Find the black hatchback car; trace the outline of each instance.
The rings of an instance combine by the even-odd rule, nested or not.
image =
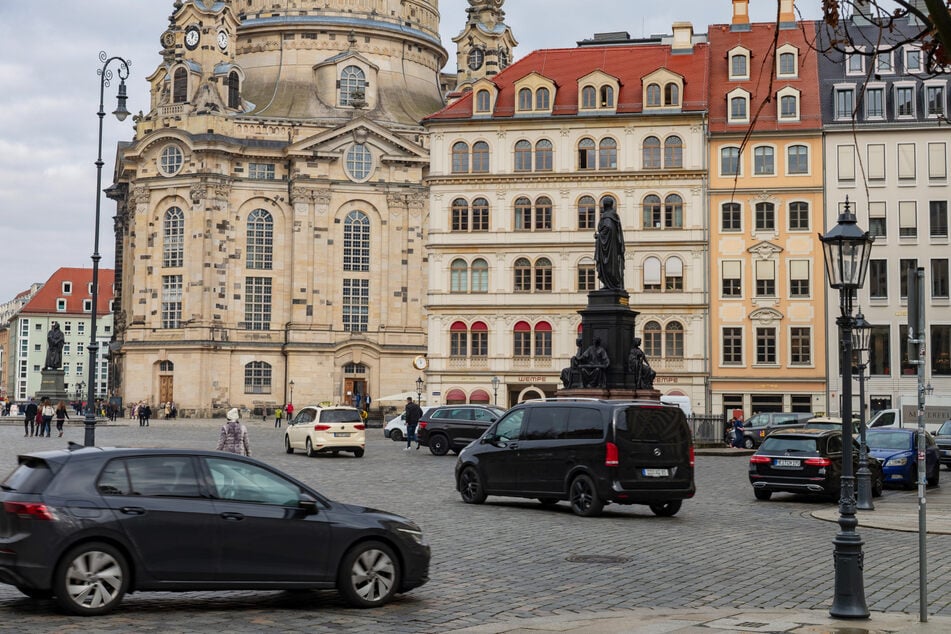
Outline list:
[[[52,597],[63,610],[80,615],[100,615],[115,608],[126,592],[247,589],[274,590],[336,588],[351,605],[362,608],[380,606],[397,594],[426,583],[431,553],[417,525],[401,516],[331,501],[293,478],[255,459],[214,451],[84,448],[72,444],[69,450],[54,450],[19,456],[19,465],[0,485],[0,582],[11,584],[30,597]]]
[[[695,493],[693,443],[682,409],[652,401],[625,402],[590,399],[552,399],[543,401],[529,401],[513,407],[478,440],[461,451],[455,469],[457,489],[465,503],[480,504],[490,495],[536,498],[545,506],[567,499],[574,513],[583,516],[597,516],[606,503],[649,505],[655,515],[672,516],[678,512],[684,499],[691,498]]]
[[[808,429],[800,428],[773,432],[766,437],[757,452],[749,458],[749,480],[753,487],[755,497],[760,500],[769,500],[773,492],[788,492],[823,495],[832,498],[839,496],[843,450],[841,430]],[[869,454],[868,459],[873,496],[877,497],[882,494],[884,483],[882,466],[879,460]],[[857,472],[859,451],[858,444],[853,439],[853,473]]]
[[[429,447],[432,454],[442,457],[451,450],[457,452],[482,435],[490,425],[501,417],[505,410],[495,406],[472,404],[462,404],[437,407],[427,411],[421,418],[417,430],[418,443]]]

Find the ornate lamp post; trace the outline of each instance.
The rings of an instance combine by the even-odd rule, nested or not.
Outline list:
[[[417,378],[416,382],[417,400],[417,404],[421,404],[421,395],[423,391],[424,381],[421,376]]]
[[[834,540],[835,590],[830,615],[839,618],[867,618],[869,614],[864,593],[862,540],[856,530],[853,464],[852,419],[852,339],[853,318],[851,314],[855,292],[864,285],[869,259],[874,238],[859,228],[847,197],[844,207],[838,218],[836,226],[819,238],[823,245],[827,275],[830,287],[840,292],[840,315],[837,319],[840,335],[840,367],[842,383],[842,469],[839,508],[839,531]]]
[[[293,403],[293,391],[295,384],[295,383],[292,379],[289,383],[289,394],[288,401],[289,403]]]
[[[868,466],[868,451],[866,433],[865,371],[867,366],[867,354],[869,350],[869,343],[872,325],[865,320],[860,308],[854,320],[852,335],[852,346],[857,355],[857,366],[860,392],[859,409],[860,444],[857,475],[857,508],[861,510],[874,510],[871,488],[871,473]]]
[[[97,71],[100,77],[100,101],[97,115],[99,119],[98,130],[98,152],[95,164],[97,172],[95,212],[94,250],[91,257],[93,264],[91,295],[91,323],[90,342],[87,346],[89,353],[88,388],[84,422],[84,446],[95,446],[96,408],[95,404],[97,380],[97,354],[99,346],[97,340],[98,277],[100,256],[99,251],[100,216],[103,165],[102,152],[104,108],[104,90],[114,76],[109,66],[114,61],[118,63],[117,73],[120,80],[117,96],[117,108],[112,114],[120,121],[124,121],[129,114],[126,107],[127,93],[125,81],[129,76],[131,62],[120,57],[109,57],[101,50],[99,57],[102,67]]]
[[[497,405],[497,399],[498,391],[501,381],[498,376],[493,376],[491,380],[491,384],[494,392],[494,399],[493,404]]]

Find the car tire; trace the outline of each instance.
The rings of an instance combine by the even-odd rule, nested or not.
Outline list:
[[[940,464],[936,464],[933,475],[927,478],[927,484],[932,487],[939,486],[940,480]]]
[[[429,448],[432,454],[438,456],[443,456],[448,453],[450,446],[448,437],[440,433],[435,434],[431,434],[429,440]]]
[[[357,449],[353,451],[355,458],[361,458],[364,456],[365,450],[363,449]]]
[[[672,517],[679,511],[682,505],[682,500],[671,500],[666,502],[651,504],[649,505],[650,509],[656,516],[663,517]]]
[[[480,476],[476,468],[471,466],[467,466],[461,472],[459,478],[459,488],[462,499],[465,503],[472,504],[482,504],[485,500],[487,496]]]
[[[42,589],[30,588],[22,586],[16,586],[17,590],[29,598],[36,600],[43,600],[50,599],[53,595],[53,591],[49,589]]]
[[[754,495],[757,500],[767,501],[770,500],[772,493],[771,491],[763,489],[754,489]]]
[[[286,453],[289,454],[293,454],[294,450],[292,446],[288,435],[285,435],[284,440],[284,448]]]
[[[305,444],[306,454],[309,457],[315,457],[317,454],[313,447],[311,439],[308,437]]]
[[[402,432],[398,429],[393,429],[390,434],[391,441],[399,442],[404,439]]]
[[[396,594],[400,584],[400,572],[398,560],[390,546],[378,541],[366,541],[355,545],[342,559],[337,579],[337,589],[348,603],[355,608],[372,608],[384,605]]]
[[[556,505],[560,499],[551,497],[542,497],[537,499],[543,507],[550,507]]]
[[[128,587],[130,575],[125,556],[116,548],[108,544],[96,542],[89,542],[77,546],[69,551],[57,565],[53,579],[53,595],[58,606],[65,611],[79,616],[91,616],[105,614],[113,610],[121,601]]]
[[[754,447],[754,443],[753,439],[749,437],[745,437],[743,442],[743,446],[747,449],[753,449]]]
[[[882,474],[874,474],[873,472],[872,476],[871,491],[873,497],[880,497],[883,495],[884,487],[884,479]]]
[[[604,501],[600,498],[593,480],[590,476],[583,474],[578,476],[571,482],[570,489],[570,503],[572,512],[579,516],[586,517],[593,517],[600,514],[604,505]]]

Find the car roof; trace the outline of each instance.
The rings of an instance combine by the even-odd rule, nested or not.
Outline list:
[[[836,423],[841,425],[842,421],[840,417],[820,416],[817,416],[808,419],[807,423]]]
[[[339,409],[353,410],[358,409],[352,406],[340,405],[321,405],[317,404],[315,405],[308,405],[302,406],[298,409],[304,409],[309,408],[329,410],[330,409],[334,409],[341,410]]]
[[[866,433],[869,434],[892,433],[903,433],[909,435],[916,434],[918,430],[917,427],[913,428],[882,427],[873,427],[867,429]]]
[[[214,450],[167,448],[115,447],[87,447],[70,442],[68,449],[55,449],[18,454],[18,458],[30,458],[39,459],[49,462],[64,462],[73,457],[96,455],[107,457],[116,457],[136,455],[195,455],[216,456],[222,453]]]
[[[766,438],[773,437],[788,437],[792,436],[799,437],[816,437],[841,433],[841,431],[837,429],[805,428],[791,428],[773,432]]]

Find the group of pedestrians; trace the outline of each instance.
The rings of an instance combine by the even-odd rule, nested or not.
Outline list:
[[[293,419],[294,407],[292,403],[287,403],[287,405],[282,407],[276,407],[274,411],[274,417],[275,419],[274,428],[280,428],[282,424],[282,420],[286,417],[289,422]]]
[[[48,397],[43,397],[38,405],[32,397],[24,410],[24,437],[51,437],[51,428],[52,420],[56,418],[56,427],[59,437],[63,437],[65,420],[69,418],[66,403],[61,401],[54,407]]]

